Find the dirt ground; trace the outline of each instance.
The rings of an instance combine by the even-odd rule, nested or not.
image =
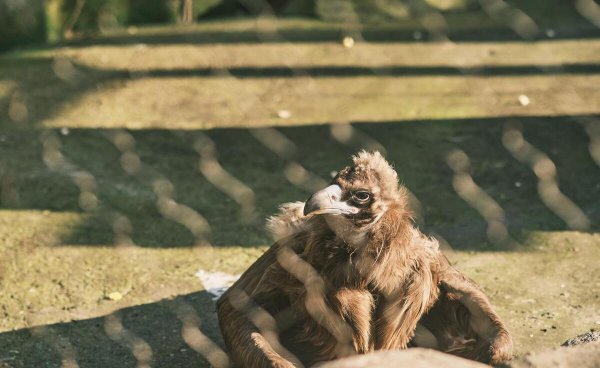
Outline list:
[[[419,227],[441,239],[450,259],[483,287],[514,335],[517,355],[556,346],[575,335],[600,327],[600,150],[599,39],[567,37],[533,42],[486,39],[442,43],[389,41],[360,43],[349,49],[332,39],[310,41],[303,32],[326,26],[295,20],[278,24],[288,35],[303,34],[301,41],[259,43],[242,36],[253,23],[232,21],[182,29],[153,28],[50,48],[23,50],[0,56],[0,367],[202,367],[221,358],[221,343],[212,298],[196,275],[199,270],[239,274],[271,244],[262,222],[283,202],[305,199],[360,148],[383,150],[418,201]],[[447,156],[458,149],[467,154],[469,176],[488,197],[461,192]],[[507,138],[515,127],[546,166],[537,166],[511,151]],[[510,242],[495,242],[487,237],[491,207],[507,226]],[[547,164],[566,201],[555,207],[542,193]],[[569,211],[571,202],[587,222],[575,227]]]

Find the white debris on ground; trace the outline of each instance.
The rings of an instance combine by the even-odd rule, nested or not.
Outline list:
[[[347,36],[343,38],[342,43],[345,48],[351,48],[354,46],[355,42],[354,38],[350,37],[351,36]]]
[[[114,301],[118,301],[122,299],[123,297],[123,295],[119,292],[112,292],[107,295],[107,297],[108,299]]]
[[[291,117],[292,115],[292,113],[288,110],[279,110],[277,114],[279,118],[283,119],[287,119]]]
[[[522,107],[523,106],[528,106],[530,104],[530,100],[528,96],[526,95],[520,95],[518,98],[518,100]]]
[[[195,274],[202,283],[205,289],[208,293],[212,295],[212,300],[215,301],[241,276],[239,275],[233,275],[221,272],[213,272],[202,270],[200,270]]]

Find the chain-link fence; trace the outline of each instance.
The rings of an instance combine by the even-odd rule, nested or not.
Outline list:
[[[511,299],[500,311],[510,315],[509,326],[518,330],[519,345],[531,347],[521,339],[534,329],[541,342],[555,341],[570,329],[595,323],[599,283],[584,278],[599,274],[590,259],[597,255],[600,182],[600,91],[598,85],[600,6],[593,0],[546,4],[494,1],[318,1],[311,5],[320,19],[289,18],[295,14],[278,11],[284,4],[239,2],[255,17],[201,20],[186,28],[130,28],[89,39],[77,39],[46,48],[17,51],[0,57],[0,216],[2,307],[0,366],[108,367],[227,366],[231,364],[217,328],[213,294],[198,291],[197,270],[207,290],[212,281],[220,292],[272,242],[262,225],[280,203],[303,199],[329,184],[336,171],[349,164],[350,155],[362,149],[381,152],[394,166],[407,189],[416,224],[471,271],[504,278],[502,268],[520,258],[533,262],[545,246],[567,260],[538,257],[551,268],[572,260],[584,268],[573,271],[558,268],[576,288],[569,294],[550,269],[543,269],[533,288],[555,290],[539,297],[566,300],[558,311],[526,296],[531,290],[514,291],[480,275],[491,300]],[[323,281],[316,270],[293,251],[282,250],[276,261],[305,287],[307,310],[337,342],[338,356],[348,355],[350,328],[325,301]],[[282,355],[295,359],[279,342],[276,319],[239,289],[231,293],[231,301]],[[482,254],[483,264],[469,263],[468,254]],[[558,234],[560,239],[546,239],[541,233]]]

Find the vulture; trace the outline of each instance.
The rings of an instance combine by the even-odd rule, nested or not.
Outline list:
[[[381,350],[425,347],[490,364],[500,364],[512,357],[512,339],[505,326],[480,288],[470,279],[452,266],[440,250],[438,242],[420,232],[414,224],[408,207],[407,190],[399,183],[397,173],[379,152],[362,151],[352,157],[352,164],[338,172],[329,186],[313,194],[305,203],[298,202],[281,205],[279,214],[268,219],[267,226],[277,240],[240,278],[217,302],[217,313],[223,338],[235,365],[242,367],[305,367],[347,356]]]

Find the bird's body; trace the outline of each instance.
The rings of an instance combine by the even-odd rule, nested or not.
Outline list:
[[[329,187],[315,194],[305,203],[298,202],[282,206],[280,214],[268,220],[269,228],[279,240],[243,274],[239,281],[219,300],[218,311],[223,336],[236,362],[245,367],[280,367],[309,366],[319,362],[381,349],[401,349],[410,346],[426,346],[481,361],[496,363],[510,358],[511,338],[484,295],[473,282],[452,268],[439,249],[436,241],[425,236],[412,225],[404,189],[398,185],[396,173],[380,155],[363,152],[354,158],[354,164],[340,172]]]

